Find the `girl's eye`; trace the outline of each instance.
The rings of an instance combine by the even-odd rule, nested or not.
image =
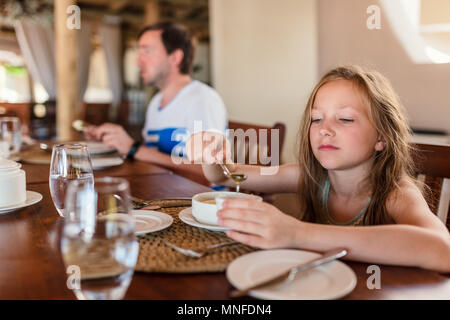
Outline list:
[[[311,122],[313,123],[317,123],[321,121],[321,119],[312,119]]]
[[[343,122],[350,123],[348,122],[352,122],[355,120],[351,119],[341,118],[340,120]]]

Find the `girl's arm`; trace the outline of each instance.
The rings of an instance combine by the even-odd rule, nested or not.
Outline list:
[[[370,263],[391,265],[414,266],[446,273],[450,272],[450,240],[448,235],[440,234],[428,229],[411,225],[391,225],[360,227],[347,227],[313,224],[304,224],[303,228],[299,228],[298,232],[303,231],[303,235],[299,238],[298,233],[294,236],[296,245],[307,250],[324,251],[336,247],[344,247],[349,249],[348,259]]]
[[[343,247],[349,250],[348,259],[370,263],[421,267],[446,273],[450,271],[450,235],[446,228],[430,210],[417,188],[407,187],[388,201],[388,210],[398,224],[392,225],[354,227],[325,225],[302,222],[282,213],[278,209],[271,205],[250,200],[232,200],[224,202],[224,209],[218,212],[219,224],[234,230],[226,232],[228,236],[251,246],[266,248],[295,247],[310,250],[323,252],[335,247]]]
[[[219,184],[232,187],[236,185],[232,180],[226,177],[221,166],[217,163],[225,163],[228,169],[233,173],[239,173],[247,175],[247,180],[241,183],[242,188],[258,192],[274,193],[279,192],[296,192],[299,179],[300,170],[298,165],[294,164],[288,164],[280,166],[266,167],[268,166],[244,165],[232,163],[231,159],[231,146],[229,141],[222,134],[213,132],[198,132],[190,137],[186,143],[186,153],[190,161],[197,164],[202,164],[202,169],[205,176],[211,183]]]
[[[275,167],[268,167],[252,165],[228,164],[226,165],[232,173],[244,173],[248,179],[240,184],[242,188],[256,192],[273,193],[293,193],[297,191],[298,182],[300,170],[298,164],[291,163]],[[235,183],[224,175],[222,168],[218,164],[212,165],[202,165],[204,176],[211,182],[217,184],[225,185],[230,187],[234,187]]]
[[[432,213],[418,188],[411,182],[404,179],[397,190],[391,193],[387,202],[387,210],[397,224],[391,225],[386,225],[350,228],[352,229],[330,226],[321,226],[326,228],[318,228],[319,225],[308,225],[310,235],[307,239],[309,247],[322,246],[334,238],[339,244],[352,246],[350,258],[356,260],[384,264],[415,266],[446,272],[450,272],[450,235],[447,229],[437,216]]]

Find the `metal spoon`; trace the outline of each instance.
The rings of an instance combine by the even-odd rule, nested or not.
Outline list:
[[[219,163],[220,166],[223,170],[224,175],[231,179],[235,182],[236,186],[236,191],[239,192],[240,188],[240,183],[246,180],[247,178],[248,177],[244,174],[238,173],[231,173],[225,164]]]
[[[231,177],[231,173],[227,167],[223,163],[219,163],[219,165],[222,169],[224,174],[228,177]]]
[[[52,147],[49,145],[45,143],[40,143],[39,145],[40,149],[50,152],[52,151]]]
[[[214,244],[195,251],[190,249],[181,248],[166,240],[163,242],[168,246],[180,253],[187,256],[195,258],[200,258],[206,255],[207,253],[216,248],[237,244],[239,244],[239,242],[235,241],[230,241]]]

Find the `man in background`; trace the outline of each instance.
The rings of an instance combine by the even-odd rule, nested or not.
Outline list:
[[[120,154],[130,159],[135,159],[150,162],[184,174],[189,177],[203,177],[201,165],[181,163],[175,159],[184,155],[184,143],[190,135],[199,131],[212,131],[225,133],[227,125],[227,115],[223,101],[213,88],[190,77],[194,55],[193,39],[189,31],[181,25],[170,23],[159,23],[145,27],[139,34],[138,49],[138,64],[143,82],[147,85],[156,87],[159,91],[152,99],[147,110],[145,125],[142,133],[144,142],[134,141],[122,126],[110,123],[106,123],[99,126],[92,126],[86,129],[85,133],[88,138],[101,141],[108,146],[116,148]]]

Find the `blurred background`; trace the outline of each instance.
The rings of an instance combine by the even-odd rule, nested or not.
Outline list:
[[[377,69],[389,78],[407,109],[412,127],[418,132],[448,135],[450,130],[450,0],[151,0],[147,1],[131,0],[0,0],[0,115],[14,113],[21,116],[28,125],[32,136],[38,138],[53,138],[56,133],[56,108],[63,98],[61,93],[76,87],[76,95],[64,106],[76,109],[76,113],[92,123],[111,121],[125,125],[135,135],[139,135],[149,100],[155,91],[142,85],[137,64],[137,33],[144,25],[160,21],[174,21],[184,24],[193,31],[197,39],[197,50],[194,65],[193,77],[214,87],[221,94],[229,113],[229,119],[271,126],[276,122],[285,123],[287,130],[281,162],[295,161],[295,145],[299,121],[312,88],[327,70],[341,64],[360,64]],[[67,19],[76,11],[65,11],[72,4],[80,9],[80,29],[74,30],[75,50],[58,46],[58,39],[65,39],[70,36],[60,35]],[[77,60],[70,72],[62,72],[55,61]]]

